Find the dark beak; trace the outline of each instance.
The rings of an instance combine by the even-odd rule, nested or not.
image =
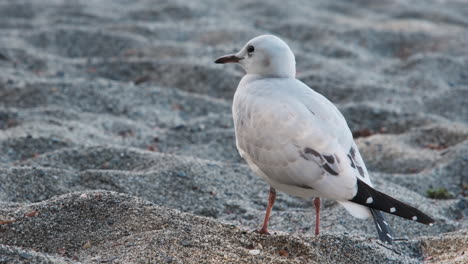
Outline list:
[[[226,55],[221,57],[214,61],[214,62],[218,64],[233,63],[237,63],[243,58],[240,58],[233,54],[229,55]]]

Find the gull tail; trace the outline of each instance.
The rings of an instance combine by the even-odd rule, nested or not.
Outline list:
[[[389,226],[381,212],[375,209],[371,208],[370,207],[370,211],[373,217],[375,223],[379,238],[382,242],[387,242],[388,244],[392,244],[393,239],[392,235],[393,235],[391,230]]]
[[[433,219],[421,211],[407,204],[397,200],[393,198],[388,195],[374,189],[359,179],[357,179],[357,185],[358,189],[356,194],[354,198],[349,201],[363,205],[367,207],[371,208],[396,215],[403,218],[425,224],[430,225],[435,222]],[[382,221],[379,216],[372,213],[377,222]]]

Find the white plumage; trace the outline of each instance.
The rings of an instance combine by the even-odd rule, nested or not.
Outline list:
[[[236,136],[236,144],[240,154],[257,174],[270,184],[270,197],[262,233],[266,233],[269,214],[275,198],[275,189],[300,197],[323,197],[339,201],[354,217],[363,218],[374,215],[380,239],[391,243],[391,236],[382,215],[374,209],[395,211],[395,203],[407,209],[402,203],[373,189],[367,170],[344,117],[330,101],[295,78],[295,57],[289,47],[279,38],[269,35],[264,35],[251,40],[237,53],[219,58],[216,63],[236,62],[243,66],[247,73],[240,82],[235,93],[232,107]],[[317,214],[316,233],[318,235],[318,223],[319,219]],[[318,202],[316,210],[318,215],[320,202]],[[409,217],[406,212],[402,217]],[[374,195],[382,198],[372,197]]]
[[[317,93],[298,80],[290,78],[279,79],[271,78],[261,79],[246,75],[242,80],[235,93],[233,105],[233,113],[236,135],[237,147],[242,156],[254,170],[275,188],[292,195],[303,197],[324,197],[340,201],[346,201],[352,199],[357,192],[356,177],[360,176],[358,170],[352,167],[347,155],[354,144],[353,138],[344,118],[334,105],[321,95]],[[323,155],[333,156],[337,161],[332,164],[339,176],[332,175],[320,166],[320,158],[315,162],[313,155],[305,153],[306,148],[312,149]],[[311,155],[311,159],[306,159],[303,155]],[[370,183],[367,176],[366,182]]]

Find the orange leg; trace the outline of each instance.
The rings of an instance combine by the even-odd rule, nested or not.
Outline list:
[[[270,216],[271,211],[273,207],[276,197],[276,190],[272,187],[270,187],[269,193],[268,204],[266,210],[266,212],[263,225],[261,229],[257,231],[258,233],[263,234],[269,234],[268,229],[268,223]]]
[[[319,197],[315,197],[317,198],[314,198],[314,204],[316,212],[315,232],[316,237],[318,234],[319,236],[320,218],[320,209],[321,201]]]

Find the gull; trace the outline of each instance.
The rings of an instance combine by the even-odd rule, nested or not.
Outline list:
[[[320,234],[320,198],[332,199],[342,205],[352,216],[363,219],[373,216],[379,239],[391,245],[393,239],[391,230],[381,211],[431,226],[434,220],[419,210],[373,188],[368,172],[345,119],[336,106],[326,98],[295,78],[296,72],[294,54],[284,41],[274,35],[263,35],[249,40],[239,52],[218,58],[215,62],[219,64],[232,63],[240,64],[247,74],[241,79],[234,96],[232,110],[234,122],[237,148],[241,157],[245,160],[252,170],[270,185],[268,203],[262,228],[257,232],[268,235],[268,223],[278,190],[294,196],[305,198],[313,197],[316,214],[315,227],[315,236]]]

